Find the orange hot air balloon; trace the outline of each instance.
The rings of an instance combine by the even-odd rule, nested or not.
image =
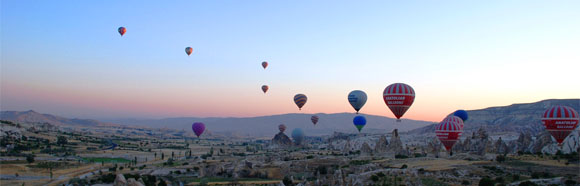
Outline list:
[[[186,47],[185,50],[186,54],[189,56],[193,51],[194,50],[190,47]]]
[[[118,30],[119,33],[122,37],[126,32],[126,28],[124,27],[119,27]]]
[[[269,87],[270,86],[265,85],[264,84],[261,88],[264,93],[266,93],[268,91]]]
[[[265,61],[263,63],[262,61],[262,66],[265,70],[268,65],[268,63],[269,62]]]
[[[307,99],[306,95],[302,94],[296,94],[293,99],[295,103],[299,109],[300,111],[301,109],[305,104],[307,100]]]

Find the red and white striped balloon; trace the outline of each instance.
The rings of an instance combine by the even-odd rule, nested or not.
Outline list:
[[[463,121],[459,117],[455,116],[449,116],[446,118],[441,122],[440,122],[435,131],[436,135],[441,142],[445,147],[448,152],[459,139],[460,138],[463,131],[461,126],[463,125]]]
[[[412,87],[406,84],[402,83],[395,83],[388,86],[384,89],[383,95],[383,99],[385,103],[393,113],[399,120],[409,108],[413,104],[415,96],[415,92]]]
[[[553,106],[545,111],[543,115],[542,122],[548,132],[555,138],[560,146],[565,139],[578,125],[580,119],[577,111],[570,107],[566,106]]]

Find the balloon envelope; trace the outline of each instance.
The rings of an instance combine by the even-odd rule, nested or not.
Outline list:
[[[354,116],[353,123],[358,130],[360,132],[362,129],[366,124],[366,118],[363,116],[356,116],[355,118]]]
[[[366,93],[360,90],[355,90],[350,92],[347,98],[352,107],[356,110],[356,111],[358,115],[359,110],[364,106],[367,100],[367,96]]]
[[[314,125],[316,125],[319,119],[319,117],[315,115],[311,117],[311,120]]]
[[[402,83],[395,83],[386,87],[383,93],[383,99],[385,103],[393,113],[397,119],[400,119],[413,103],[415,97],[415,93],[412,87],[406,84]]]
[[[190,47],[186,47],[185,50],[186,54],[189,56],[193,51],[194,50]]]
[[[279,131],[283,133],[286,129],[286,126],[284,124],[280,124],[278,127]]]
[[[119,27],[118,30],[119,33],[122,37],[126,32],[126,28],[124,27]]]
[[[458,110],[454,112],[453,115],[458,117],[462,119],[464,123],[468,118],[468,113],[464,110]]]
[[[268,63],[269,62],[265,61],[263,63],[262,61],[262,66],[265,70],[268,65]]]
[[[200,137],[200,135],[204,132],[205,128],[205,125],[203,123],[199,122],[195,122],[194,124],[193,122],[192,128],[193,132],[197,135],[196,136]]]
[[[265,85],[264,84],[261,88],[264,93],[266,93],[268,91],[269,87],[270,86]]]
[[[460,124],[462,124],[462,119],[455,116],[450,116],[446,118],[441,122],[440,122],[435,131],[436,135],[441,142],[443,144],[447,151],[449,151],[458,140],[461,137],[462,131],[461,127],[460,129]]]
[[[305,104],[307,100],[307,97],[303,94],[296,94],[294,97],[294,101],[297,106],[298,106],[299,110],[301,110],[301,109]]]
[[[301,144],[302,140],[303,140],[304,134],[303,130],[299,128],[297,128],[293,130],[291,135],[294,140],[296,144]]]
[[[578,126],[580,118],[577,111],[570,107],[566,106],[552,106],[551,108],[547,109],[544,113],[542,118],[542,122],[548,132],[555,138],[560,146],[567,136]]]

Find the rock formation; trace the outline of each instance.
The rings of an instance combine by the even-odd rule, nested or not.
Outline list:
[[[272,144],[273,144],[285,147],[293,145],[292,144],[292,142],[289,137],[285,134],[281,132],[277,133],[279,134],[274,135],[276,136],[272,139]]]
[[[125,186],[127,185],[127,181],[123,175],[124,174],[117,174],[115,179],[113,183],[113,186]]]
[[[391,142],[387,147],[387,151],[389,154],[400,155],[408,155],[406,150],[404,149],[399,135],[398,134],[398,130],[396,129],[394,129],[392,133]]]
[[[378,139],[380,140],[376,143],[375,148],[375,152],[378,153],[383,153],[387,152],[387,147],[389,143],[388,142],[385,135],[383,135]]]
[[[372,150],[369,145],[368,143],[364,142],[361,148],[361,153],[365,154],[366,155],[372,155]]]
[[[510,152],[511,152],[511,150],[503,140],[500,136],[499,139],[495,142],[494,147],[496,153],[499,154],[504,154],[504,155]]]

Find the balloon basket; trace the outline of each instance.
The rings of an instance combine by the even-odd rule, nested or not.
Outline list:
[[[401,122],[401,120],[399,119],[397,119],[396,122]]]

